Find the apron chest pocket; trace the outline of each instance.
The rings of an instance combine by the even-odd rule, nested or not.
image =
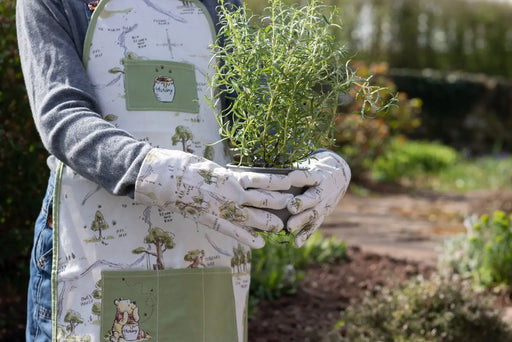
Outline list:
[[[168,111],[192,113],[199,113],[199,104],[197,92],[197,86],[194,66],[190,64],[170,61],[140,60],[124,59],[125,88],[126,94],[126,102],[127,110],[134,111],[152,110],[157,111]]]

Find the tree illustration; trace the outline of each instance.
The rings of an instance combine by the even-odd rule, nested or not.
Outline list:
[[[216,183],[217,181],[217,176],[214,176],[213,174],[213,170],[209,169],[202,169],[198,171],[199,174],[203,179],[205,183],[210,185]]]
[[[99,301],[94,303],[92,307],[92,313],[97,316],[101,316],[101,308],[102,290],[102,286],[101,288],[102,283],[100,279],[96,284],[95,283],[96,288],[93,292],[92,295],[94,299],[101,300]]]
[[[64,328],[62,326],[58,325],[56,329],[56,340],[60,342],[61,341],[65,341],[66,337],[66,332]]]
[[[225,203],[219,208],[220,212],[220,217],[227,220],[234,222],[244,222],[248,220],[248,216],[247,215],[240,206],[233,201],[229,201]]]
[[[239,273],[243,272],[247,272],[247,266],[249,262],[250,264],[251,259],[250,254],[250,250],[246,253],[242,245],[238,244],[237,248],[233,248],[233,256],[231,260],[231,266],[235,271],[235,266],[236,268],[236,272]]]
[[[248,250],[246,254],[246,265],[250,267],[252,260],[252,255],[250,250]]]
[[[188,215],[197,215],[208,210],[209,206],[208,202],[205,201],[202,197],[198,196],[194,196],[192,199],[192,202],[187,202],[179,201],[179,200],[175,202],[177,208],[178,208],[179,212],[185,216]]]
[[[207,266],[203,263],[203,259],[205,255],[205,251],[203,250],[191,250],[193,251],[189,251],[184,257],[184,260],[191,263],[187,268],[197,268],[201,266],[206,267]]]
[[[101,316],[101,303],[99,302],[95,302],[97,303],[94,303],[91,310],[93,314],[97,316]]]
[[[66,325],[66,330],[71,334],[69,335],[74,335],[75,330],[76,326],[83,323],[82,319],[79,313],[75,311],[71,310],[69,310],[66,314],[64,320],[64,322],[68,323],[67,327]]]
[[[246,258],[245,251],[242,249],[241,253],[239,250],[240,259],[240,263],[242,267],[242,270],[245,271],[247,270],[246,263]],[[241,247],[240,245],[239,247]]]
[[[234,271],[237,264],[236,256],[233,256],[231,259],[231,267]]]
[[[174,248],[174,235],[161,229],[161,228],[156,227],[151,229],[149,233],[145,238],[144,242],[148,244],[154,244],[157,251],[153,252],[142,247],[137,248],[132,251],[132,253],[137,254],[145,253],[156,257],[157,263],[153,265],[153,269],[164,270],[164,265],[162,259],[163,254],[166,250]]]
[[[204,150],[203,157],[209,160],[212,160],[213,162],[214,156],[214,150],[213,146],[209,145],[206,145]]]
[[[238,244],[237,251],[242,269],[243,272],[247,271],[246,262],[247,264],[245,249],[241,246],[243,245]]]
[[[103,214],[98,210],[97,210],[94,218],[91,224],[90,230],[94,231],[98,231],[99,237],[98,235],[98,240],[102,242],[103,237],[102,236],[102,231],[109,228],[109,226],[105,220]]]
[[[182,149],[185,153],[186,152],[192,153],[193,151],[187,145],[188,141],[192,140],[194,138],[191,132],[185,127],[180,125],[175,128],[175,133],[172,138],[172,144],[177,146],[178,142],[182,142]]]

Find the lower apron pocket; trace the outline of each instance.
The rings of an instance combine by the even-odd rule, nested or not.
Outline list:
[[[231,269],[227,268],[185,269],[177,269],[146,271],[102,271],[101,300],[101,333],[104,338],[111,341],[141,341],[145,340],[162,341],[212,342],[217,341],[229,342],[238,340]]]

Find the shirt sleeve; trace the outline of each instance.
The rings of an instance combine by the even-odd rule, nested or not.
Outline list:
[[[83,37],[87,26],[84,3],[77,0],[18,0],[16,18],[20,59],[33,117],[42,141],[47,150],[58,159],[82,176],[100,185],[114,195],[133,195],[135,181],[142,162],[151,147],[147,142],[138,141],[126,131],[117,128],[102,118],[94,98],[94,91],[82,62]]]

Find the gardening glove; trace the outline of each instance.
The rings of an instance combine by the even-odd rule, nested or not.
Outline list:
[[[264,246],[264,239],[254,230],[273,232],[278,232],[282,230],[284,225],[281,219],[264,209],[283,209],[294,195],[269,190],[283,190],[291,185],[285,176],[246,172],[233,172],[207,159],[181,151],[153,148],[148,154],[144,160],[138,175],[135,186],[135,202],[155,206],[180,213],[223,234],[230,236],[242,243],[254,248],[260,248]]]
[[[298,168],[306,169],[305,171],[299,170],[294,171],[289,175],[294,186],[306,186],[312,179],[317,179],[317,184],[308,188],[303,194],[296,196],[288,203],[287,208],[292,215],[287,222],[287,230],[291,233],[300,232],[295,235],[295,247],[301,247],[310,236],[317,230],[324,220],[324,218],[334,211],[338,203],[344,195],[348,187],[351,176],[351,172],[349,167],[345,160],[333,152],[327,150],[321,152],[315,153],[306,160],[299,162]]]

